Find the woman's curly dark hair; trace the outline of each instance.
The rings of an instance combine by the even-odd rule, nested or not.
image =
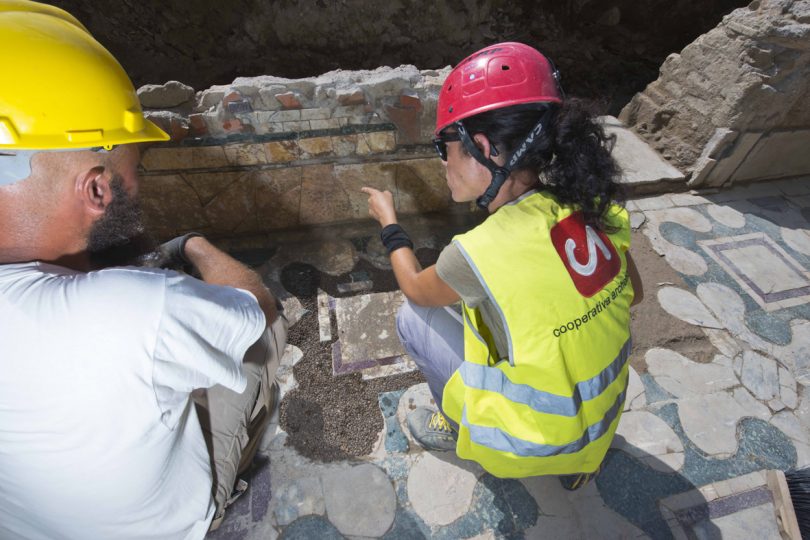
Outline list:
[[[606,212],[611,202],[622,202],[625,196],[618,182],[620,170],[611,153],[615,137],[606,136],[602,126],[596,122],[591,106],[583,100],[570,98],[561,106],[554,104],[540,104],[518,105],[485,112],[466,119],[462,121],[470,134],[484,133],[500,152],[510,156],[549,108],[552,118],[544,128],[537,143],[530,148],[519,166],[520,170],[532,170],[545,180],[543,188],[554,194],[561,203],[575,205],[581,209],[586,223],[604,230],[612,229],[606,219]]]

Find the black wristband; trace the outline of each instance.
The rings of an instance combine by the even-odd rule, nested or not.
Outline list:
[[[392,224],[383,228],[380,235],[383,246],[385,247],[389,256],[390,256],[393,251],[403,247],[407,247],[413,250],[413,244],[404,229],[398,224]]]

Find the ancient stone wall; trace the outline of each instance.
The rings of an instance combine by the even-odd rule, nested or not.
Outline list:
[[[755,0],[746,8],[737,9],[723,19],[719,26],[699,38],[680,53],[670,55],[661,67],[660,76],[622,110],[620,119],[639,133],[667,159],[690,177],[689,184],[693,186],[718,186],[732,183],[810,174],[810,76],[810,0]]]
[[[359,191],[364,184],[393,192],[400,213],[420,213],[461,208],[450,200],[442,165],[430,144],[437,96],[447,71],[420,71],[411,65],[372,71],[332,72],[315,78],[291,80],[274,77],[238,78],[230,85],[213,87],[199,93],[177,82],[139,88],[139,95],[147,115],[173,136],[171,142],[150,148],[143,154],[141,196],[151,227],[162,238],[193,230],[216,236],[254,233],[367,218],[367,196]]]

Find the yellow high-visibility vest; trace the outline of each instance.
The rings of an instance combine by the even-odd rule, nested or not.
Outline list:
[[[581,212],[569,206],[561,206],[553,196],[544,192],[532,192],[500,208],[478,227],[454,239],[500,314],[509,349],[507,359],[499,359],[490,333],[477,309],[464,305],[464,362],[444,386],[442,410],[460,426],[456,452],[460,457],[476,461],[497,477],[521,477],[594,471],[602,461],[614,435],[623,407],[628,379],[627,361],[631,349],[629,309],[633,296],[625,255],[631,241],[628,213],[616,204],[610,207],[607,219],[616,232],[603,232],[585,224]]]

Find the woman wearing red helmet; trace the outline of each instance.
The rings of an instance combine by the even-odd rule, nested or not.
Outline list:
[[[436,265],[421,269],[408,236],[397,223],[391,193],[368,188],[370,214],[384,226],[381,235],[400,287],[409,301],[398,313],[397,326],[403,344],[423,372],[440,411],[419,408],[408,416],[412,436],[428,450],[455,450],[460,457],[475,460],[497,477],[521,477],[548,474],[568,475],[567,487],[579,487],[597,470],[612,440],[624,403],[630,350],[629,307],[641,299],[641,283],[629,254],[630,229],[627,212],[617,204],[619,169],[610,154],[611,142],[581,102],[564,99],[558,73],[550,61],[532,47],[517,43],[502,43],[480,50],[457,64],[444,83],[439,96],[434,144],[444,164],[453,201],[474,201],[491,215],[479,226],[455,238],[441,253]],[[461,316],[446,307],[462,300]]]

